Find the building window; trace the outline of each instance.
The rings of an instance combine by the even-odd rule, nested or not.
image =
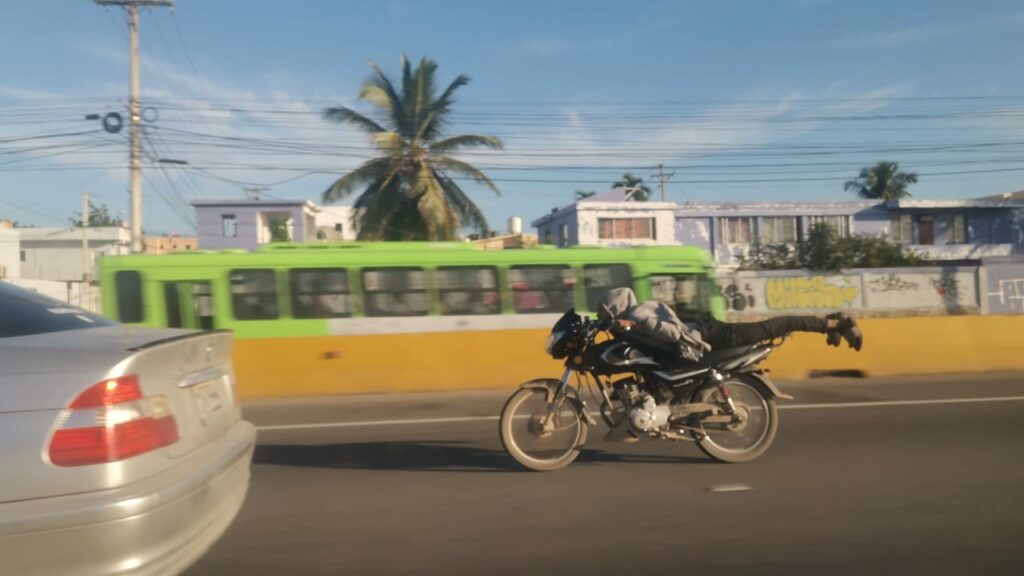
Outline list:
[[[343,234],[343,224],[341,223],[335,223],[334,227],[334,231],[339,235]]]
[[[810,216],[808,219],[808,227],[809,229],[819,224],[824,224],[830,226],[839,237],[850,237],[849,216]]]
[[[546,245],[554,244],[554,238],[551,228],[545,228],[543,234],[543,244],[548,244]]]
[[[230,279],[232,303],[234,317],[239,320],[263,320],[274,319],[278,318],[277,293],[274,271],[269,269],[260,269],[240,270],[236,269],[230,272]]]
[[[963,244],[968,242],[967,234],[966,217],[964,214],[952,214],[946,218],[946,244]]]
[[[934,245],[935,241],[935,220],[933,216],[929,215],[919,215],[917,219],[917,240],[916,244],[921,245]]]
[[[470,315],[499,314],[501,310],[500,294],[498,290],[498,282],[497,269],[493,267],[476,267],[463,266],[459,267],[438,267],[435,277],[442,315]]]
[[[761,237],[761,241],[766,244],[793,244],[797,242],[797,229],[795,217],[766,217],[762,219]]]
[[[724,244],[751,244],[754,237],[754,219],[750,217],[724,217],[719,220],[720,226],[721,242]]]
[[[890,226],[890,237],[895,242],[905,244],[911,244],[913,239],[912,234],[912,217],[908,214],[897,214],[892,216]]]
[[[222,222],[222,229],[223,237],[232,238],[237,237],[237,225],[236,216],[232,214],[225,214],[221,216]]]
[[[20,250],[20,261],[23,262],[27,262],[26,253],[26,251],[24,250]]]
[[[518,313],[562,313],[574,306],[573,290],[575,283],[573,272],[569,266],[545,265],[535,266],[513,266],[509,271],[509,282],[511,287],[514,307]]]
[[[630,266],[626,264],[602,264],[598,265],[584,265],[584,285],[586,296],[587,310],[594,312],[598,311],[601,305],[606,299],[608,292],[613,289],[625,287],[632,288],[632,279]]]
[[[654,218],[598,218],[598,238],[605,240],[644,239],[656,239]]]
[[[425,274],[422,268],[382,268],[364,270],[362,276],[365,303],[364,308],[367,316],[420,316],[428,314],[428,303]]]
[[[352,310],[348,286],[348,275],[345,269],[294,269],[289,271],[292,303],[292,315],[296,318],[329,318],[348,317],[352,315]]]
[[[559,225],[559,231],[558,246],[567,246],[569,242],[569,228],[568,224],[564,224]]]

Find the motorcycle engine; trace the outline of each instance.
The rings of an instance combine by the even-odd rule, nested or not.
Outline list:
[[[630,422],[634,429],[641,432],[646,432],[660,428],[667,425],[671,414],[671,410],[668,405],[659,405],[654,398],[649,394],[643,393],[639,397],[637,402],[631,410],[629,414]]]

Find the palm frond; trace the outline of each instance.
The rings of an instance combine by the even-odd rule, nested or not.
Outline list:
[[[372,134],[386,131],[386,129],[373,120],[355,111],[343,106],[338,106],[325,109],[322,115],[323,118],[336,123],[350,124],[367,132]]]
[[[473,148],[486,148],[494,150],[503,150],[503,143],[499,138],[491,136],[481,135],[461,135],[445,139],[431,144],[430,151],[440,154],[444,154],[462,149]]]
[[[389,163],[389,159],[374,159],[366,162],[356,169],[337,180],[322,193],[322,200],[325,204],[337,201],[351,194],[355,188],[382,178],[385,176]]]
[[[393,157],[401,155],[406,148],[406,142],[398,132],[383,132],[378,133],[373,136],[374,143],[378,150],[384,152]]]
[[[449,178],[435,173],[435,175],[444,188],[446,195],[446,199],[460,217],[462,225],[472,228],[483,234],[489,233],[489,226],[486,218],[483,213],[475,203],[471,201],[456,183]]]
[[[361,94],[366,91],[368,87],[374,86],[383,91],[390,105],[385,109],[395,129],[399,132],[405,134],[408,129],[409,118],[403,104],[402,98],[396,90],[390,79],[376,63],[371,61],[371,66],[374,72],[374,76],[364,84]]]
[[[432,116],[430,122],[421,127],[424,139],[433,140],[439,136],[447,124],[447,116],[450,112],[454,101],[454,94],[457,89],[467,84],[471,79],[465,75],[459,75],[456,79],[452,81],[441,95],[430,103],[426,112]]]
[[[453,240],[458,227],[458,220],[448,204],[444,188],[435,176],[434,172],[426,162],[422,162],[416,172],[414,183],[416,204],[430,237],[443,240]]]
[[[476,168],[466,163],[449,156],[435,156],[430,159],[431,164],[437,169],[453,172],[472,179],[477,182],[492,190],[496,195],[500,195],[500,191],[492,181],[482,172]]]

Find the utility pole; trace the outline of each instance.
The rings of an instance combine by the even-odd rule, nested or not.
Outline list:
[[[139,69],[138,11],[140,6],[147,7],[173,7],[173,0],[93,0],[97,4],[103,6],[121,6],[127,11],[129,22],[130,46],[130,97],[129,101],[130,123],[131,217],[131,252],[140,254],[143,250],[142,227],[142,217],[141,126],[141,109],[139,99],[140,86]]]
[[[87,307],[86,300],[89,285],[90,271],[90,261],[88,245],[88,232],[90,212],[89,192],[83,193],[82,226],[82,282],[80,290],[80,303],[83,308]]]
[[[664,170],[664,166],[663,163],[659,163],[659,172],[657,176],[659,181],[661,200],[663,203],[665,200],[665,185],[667,181],[671,179],[675,175],[675,171],[672,171],[666,174]]]

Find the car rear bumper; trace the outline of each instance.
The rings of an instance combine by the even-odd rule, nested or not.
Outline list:
[[[248,489],[255,431],[252,425],[243,421],[235,425],[220,439],[181,459],[173,468],[134,484],[112,490],[4,504],[0,505],[0,574],[173,574],[184,570],[203,554],[222,534],[238,513]]]

